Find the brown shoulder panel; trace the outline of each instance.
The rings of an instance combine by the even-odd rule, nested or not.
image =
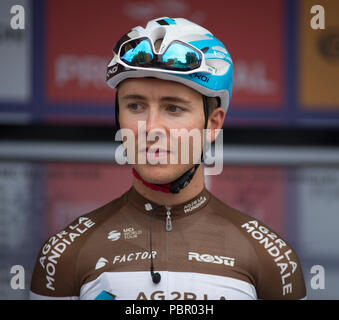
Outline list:
[[[241,224],[241,229],[246,232],[257,252],[260,261],[259,270],[260,277],[257,287],[258,298],[263,299],[303,299],[306,295],[306,290],[305,283],[300,262],[294,249],[276,233],[264,224],[254,219],[250,219]]]
[[[76,219],[62,231],[50,237],[41,248],[37,258],[31,281],[31,291],[36,294],[44,296],[57,297],[70,297],[79,296],[81,285],[79,282],[80,276],[78,271],[79,267],[77,258],[84,243],[95,229],[99,225],[106,219],[109,214],[115,211],[115,209],[122,205],[123,199],[119,198],[87,214]]]

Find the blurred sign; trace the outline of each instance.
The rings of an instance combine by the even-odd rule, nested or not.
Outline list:
[[[258,2],[249,0],[251,1],[235,1],[228,7],[227,2],[221,1],[216,9],[214,4],[210,6],[209,15],[209,24],[215,34],[221,38],[228,48],[234,62],[234,89],[231,104],[237,108],[239,103],[252,110],[265,108],[274,109],[281,108],[284,101],[285,91],[284,83],[286,75],[284,65],[284,46],[286,27],[285,6],[283,1],[262,1]]]
[[[136,25],[145,25],[149,19],[163,16],[178,17],[183,17],[203,25],[223,41],[230,51],[235,63],[235,85],[232,103],[260,106],[270,105],[278,108],[282,104],[284,72],[283,65],[283,8],[282,1],[264,0],[260,4],[264,10],[258,10],[258,4],[250,0],[235,2],[230,7],[223,1],[214,1],[212,6],[206,6],[206,2],[200,0],[192,2],[188,0],[180,1],[175,0],[163,1],[150,0],[144,1],[114,1],[106,0],[100,1],[100,5],[96,2],[76,1],[48,1],[46,14],[47,32],[45,36],[47,45],[47,96],[50,101],[113,102],[113,93],[107,86],[105,82],[105,68],[111,57],[111,49],[120,36]]]
[[[13,275],[10,274],[11,267],[18,264],[28,266],[32,263],[33,257],[37,254],[35,245],[40,242],[41,229],[43,222],[36,209],[38,207],[35,202],[34,189],[35,166],[29,163],[7,162],[0,162],[0,299],[25,299],[28,293],[23,290],[13,290],[10,285],[10,280]],[[26,280],[26,286],[30,284],[28,277]],[[27,267],[27,271],[31,270]]]
[[[24,11],[25,20],[30,17],[30,0],[20,0],[16,1],[12,0],[1,0],[0,3],[0,64],[0,102],[17,102],[22,103],[28,102],[31,96],[31,55],[31,32],[30,25],[26,23],[23,25],[24,29],[14,27],[17,20],[17,14],[11,12],[12,6],[20,4]],[[22,27],[22,24],[17,25]]]
[[[209,190],[219,199],[230,206],[248,215],[258,219],[267,225],[282,236],[285,236],[285,220],[287,216],[287,196],[286,192],[287,182],[287,172],[284,168],[228,166],[224,166],[222,174],[209,177]]]
[[[88,213],[109,202],[118,197],[128,190],[131,185],[132,179],[131,168],[128,166],[123,166],[111,164],[82,164],[78,163],[74,164],[56,164],[50,163],[44,167],[46,178],[45,182],[46,202],[46,212],[48,224],[45,229],[46,233],[46,238],[64,228],[77,217]]]
[[[331,110],[335,109],[339,110],[339,13],[339,1],[331,0],[318,2],[324,7],[325,21],[325,28],[313,30],[310,25],[311,18],[314,14],[310,13],[311,8],[315,3],[311,0],[304,0],[301,2],[299,16],[300,16],[299,25],[300,31],[299,36],[301,45],[299,54],[300,74],[300,101],[304,109],[309,109],[323,111],[327,109]]]
[[[298,205],[299,225],[298,232],[300,247],[304,256],[311,257],[334,258],[338,259],[339,255],[338,247],[339,203],[339,168],[303,168],[298,170],[297,175],[296,185]]]

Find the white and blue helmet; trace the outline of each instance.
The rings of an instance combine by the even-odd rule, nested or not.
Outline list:
[[[220,97],[220,106],[227,112],[229,105],[232,92],[233,80],[233,63],[230,54],[223,44],[206,29],[184,18],[173,18],[163,17],[149,21],[145,27],[137,26],[120,38],[113,50],[114,55],[107,68],[106,80],[109,86],[113,89],[117,87],[119,83],[128,78],[151,77],[178,82],[194,89],[203,95],[209,97]],[[131,42],[134,49],[136,43],[141,46],[146,47],[153,51],[154,56],[159,60],[166,56],[166,62],[173,61],[173,52],[179,48],[179,54],[181,45],[189,45],[183,49],[189,52],[190,48],[197,51],[196,56],[200,61],[193,63],[194,67],[180,70],[181,66],[168,68],[163,68],[164,63],[152,64],[150,59],[147,55],[148,64],[134,64],[122,54],[131,48]],[[161,40],[161,44],[159,50],[155,53],[154,45],[157,40]],[[145,44],[140,42],[146,39]],[[138,55],[133,55],[140,57],[140,51]],[[151,51],[153,61],[155,61]]]

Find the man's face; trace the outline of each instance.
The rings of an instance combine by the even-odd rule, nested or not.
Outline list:
[[[152,78],[137,78],[124,80],[119,86],[118,92],[119,104],[119,121],[122,129],[129,129],[134,133],[135,141],[135,152],[136,158],[134,167],[145,180],[151,183],[167,183],[176,179],[189,169],[200,159],[202,147],[202,134],[204,127],[204,116],[202,95],[196,91],[184,85],[171,81]],[[193,142],[193,138],[187,138],[190,131],[198,134],[200,142]],[[161,151],[154,153],[155,142]],[[142,157],[147,160],[145,164],[139,164]],[[172,133],[181,129],[185,129],[178,135]],[[138,130],[138,124],[145,123],[144,127]],[[182,158],[182,148],[188,157]],[[149,140],[152,135],[157,137],[155,141]],[[144,146],[138,138],[144,138]],[[151,164],[158,160],[163,162],[156,164]],[[149,149],[153,144],[153,148]]]

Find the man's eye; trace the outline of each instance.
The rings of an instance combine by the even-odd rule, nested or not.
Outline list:
[[[183,111],[184,110],[180,107],[175,105],[170,105],[169,107],[168,105],[168,110],[172,113],[178,113]]]
[[[134,111],[138,111],[142,109],[140,108],[142,108],[140,104],[134,103],[130,103],[132,104],[128,104],[128,106],[127,106],[129,110]]]

